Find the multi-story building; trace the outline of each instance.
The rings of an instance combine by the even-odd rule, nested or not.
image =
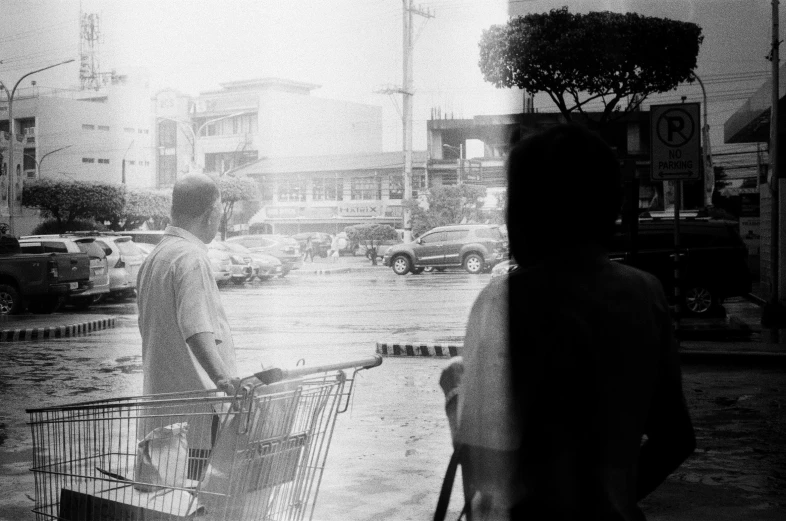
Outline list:
[[[373,153],[382,152],[382,107],[317,97],[310,94],[318,85],[275,78],[260,79],[223,83],[220,90],[205,92],[193,99],[173,91],[162,91],[156,97],[158,140],[158,186],[171,186],[179,173],[191,170],[220,174],[261,158],[271,158]]]
[[[29,233],[40,220],[37,211],[21,208],[20,200],[24,183],[35,178],[57,178],[125,184],[131,187],[150,188],[155,187],[154,120],[150,96],[147,87],[130,82],[124,77],[116,77],[113,83],[100,92],[90,91],[43,91],[36,87],[18,89],[13,100],[14,148],[14,166],[8,166],[10,141],[9,106],[7,99],[0,100],[0,151],[3,155],[3,172],[11,172],[15,181],[17,234]],[[3,175],[0,179],[0,214],[8,217],[9,176]]]
[[[380,152],[368,154],[338,154],[260,159],[235,171],[234,175],[244,175],[256,180],[260,188],[262,208],[250,221],[268,233],[294,234],[304,231],[320,231],[334,234],[343,231],[346,226],[363,223],[388,224],[397,228],[402,227],[402,214],[404,157],[403,152]],[[417,198],[427,185],[426,152],[416,150],[413,154],[413,196]]]

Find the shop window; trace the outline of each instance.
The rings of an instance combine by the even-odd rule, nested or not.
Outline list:
[[[351,181],[351,200],[381,200],[381,179],[377,176],[369,177],[354,177]]]
[[[316,178],[312,180],[313,186],[312,198],[316,201],[339,201],[343,200],[343,178],[329,177],[331,178]]]
[[[389,178],[389,199],[403,199],[404,193],[404,184],[403,175],[396,174],[392,174]]]
[[[281,202],[301,202],[306,200],[306,184],[304,180],[296,179],[288,179],[280,182],[278,188],[278,200]]]

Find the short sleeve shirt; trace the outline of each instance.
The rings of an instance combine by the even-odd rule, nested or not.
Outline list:
[[[232,376],[237,375],[234,347],[227,319],[212,271],[206,245],[191,233],[180,228],[169,226],[160,242],[141,266],[137,279],[139,327],[142,338],[142,350],[144,379],[143,390],[145,394],[152,394],[212,389],[216,387],[190,349],[186,340],[195,334],[209,332],[214,334],[217,353]]]

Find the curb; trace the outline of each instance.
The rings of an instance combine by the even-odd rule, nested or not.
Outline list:
[[[760,364],[767,363],[771,365],[775,363],[779,365],[786,363],[786,353],[778,353],[762,351],[723,351],[688,350],[678,352],[682,363],[711,363]],[[376,353],[385,356],[416,358],[431,357],[438,357],[447,358],[460,356],[463,345],[457,344],[430,344],[414,342],[406,343],[392,343],[376,342]]]
[[[290,272],[291,275],[297,276],[320,275],[327,275],[337,273],[362,272],[371,271],[376,271],[376,268],[370,266],[368,267],[351,267],[329,268],[314,270],[304,270],[306,271],[297,270],[297,272]]]
[[[35,340],[71,337],[109,328],[114,328],[116,319],[113,317],[109,318],[101,319],[81,323],[68,325],[33,328],[21,328],[0,330],[0,342],[5,342]]]
[[[447,358],[457,356],[459,356],[462,345],[413,343],[387,343],[377,342],[376,347],[376,353],[385,356],[418,357],[443,357]]]

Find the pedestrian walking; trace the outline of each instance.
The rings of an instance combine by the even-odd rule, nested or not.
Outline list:
[[[206,244],[215,238],[221,218],[221,200],[218,186],[210,177],[200,174],[185,176],[177,181],[172,191],[171,225],[167,227],[161,240],[142,264],[137,280],[139,318],[138,323],[142,339],[143,391],[145,395],[216,389],[233,396],[238,381],[234,346],[228,322],[213,274]],[[192,457],[204,457],[214,441],[218,416],[208,414],[191,418],[188,427],[188,447]],[[201,468],[189,473],[196,480]]]
[[[526,138],[509,152],[507,216],[510,251],[521,267],[508,275],[494,279],[477,297],[469,316],[461,362],[454,362],[444,370],[441,381],[446,393],[448,413],[456,408],[455,452],[448,470],[462,464],[466,506],[473,519],[644,520],[637,503],[660,485],[695,449],[695,436],[683,394],[680,365],[665,293],[659,281],[648,273],[608,260],[605,250],[614,233],[621,204],[621,182],[618,159],[600,137],[582,127],[561,124]],[[555,193],[566,211],[554,212],[547,194]],[[436,518],[442,513],[447,493],[442,495]]]
[[[306,240],[304,255],[304,259],[303,257],[304,263],[310,256],[310,261],[313,262],[314,256],[314,250],[312,240],[310,236]]]
[[[340,244],[339,239],[337,235],[333,235],[331,238],[331,245],[330,258],[331,262],[338,262],[340,254],[339,252],[340,248]]]

